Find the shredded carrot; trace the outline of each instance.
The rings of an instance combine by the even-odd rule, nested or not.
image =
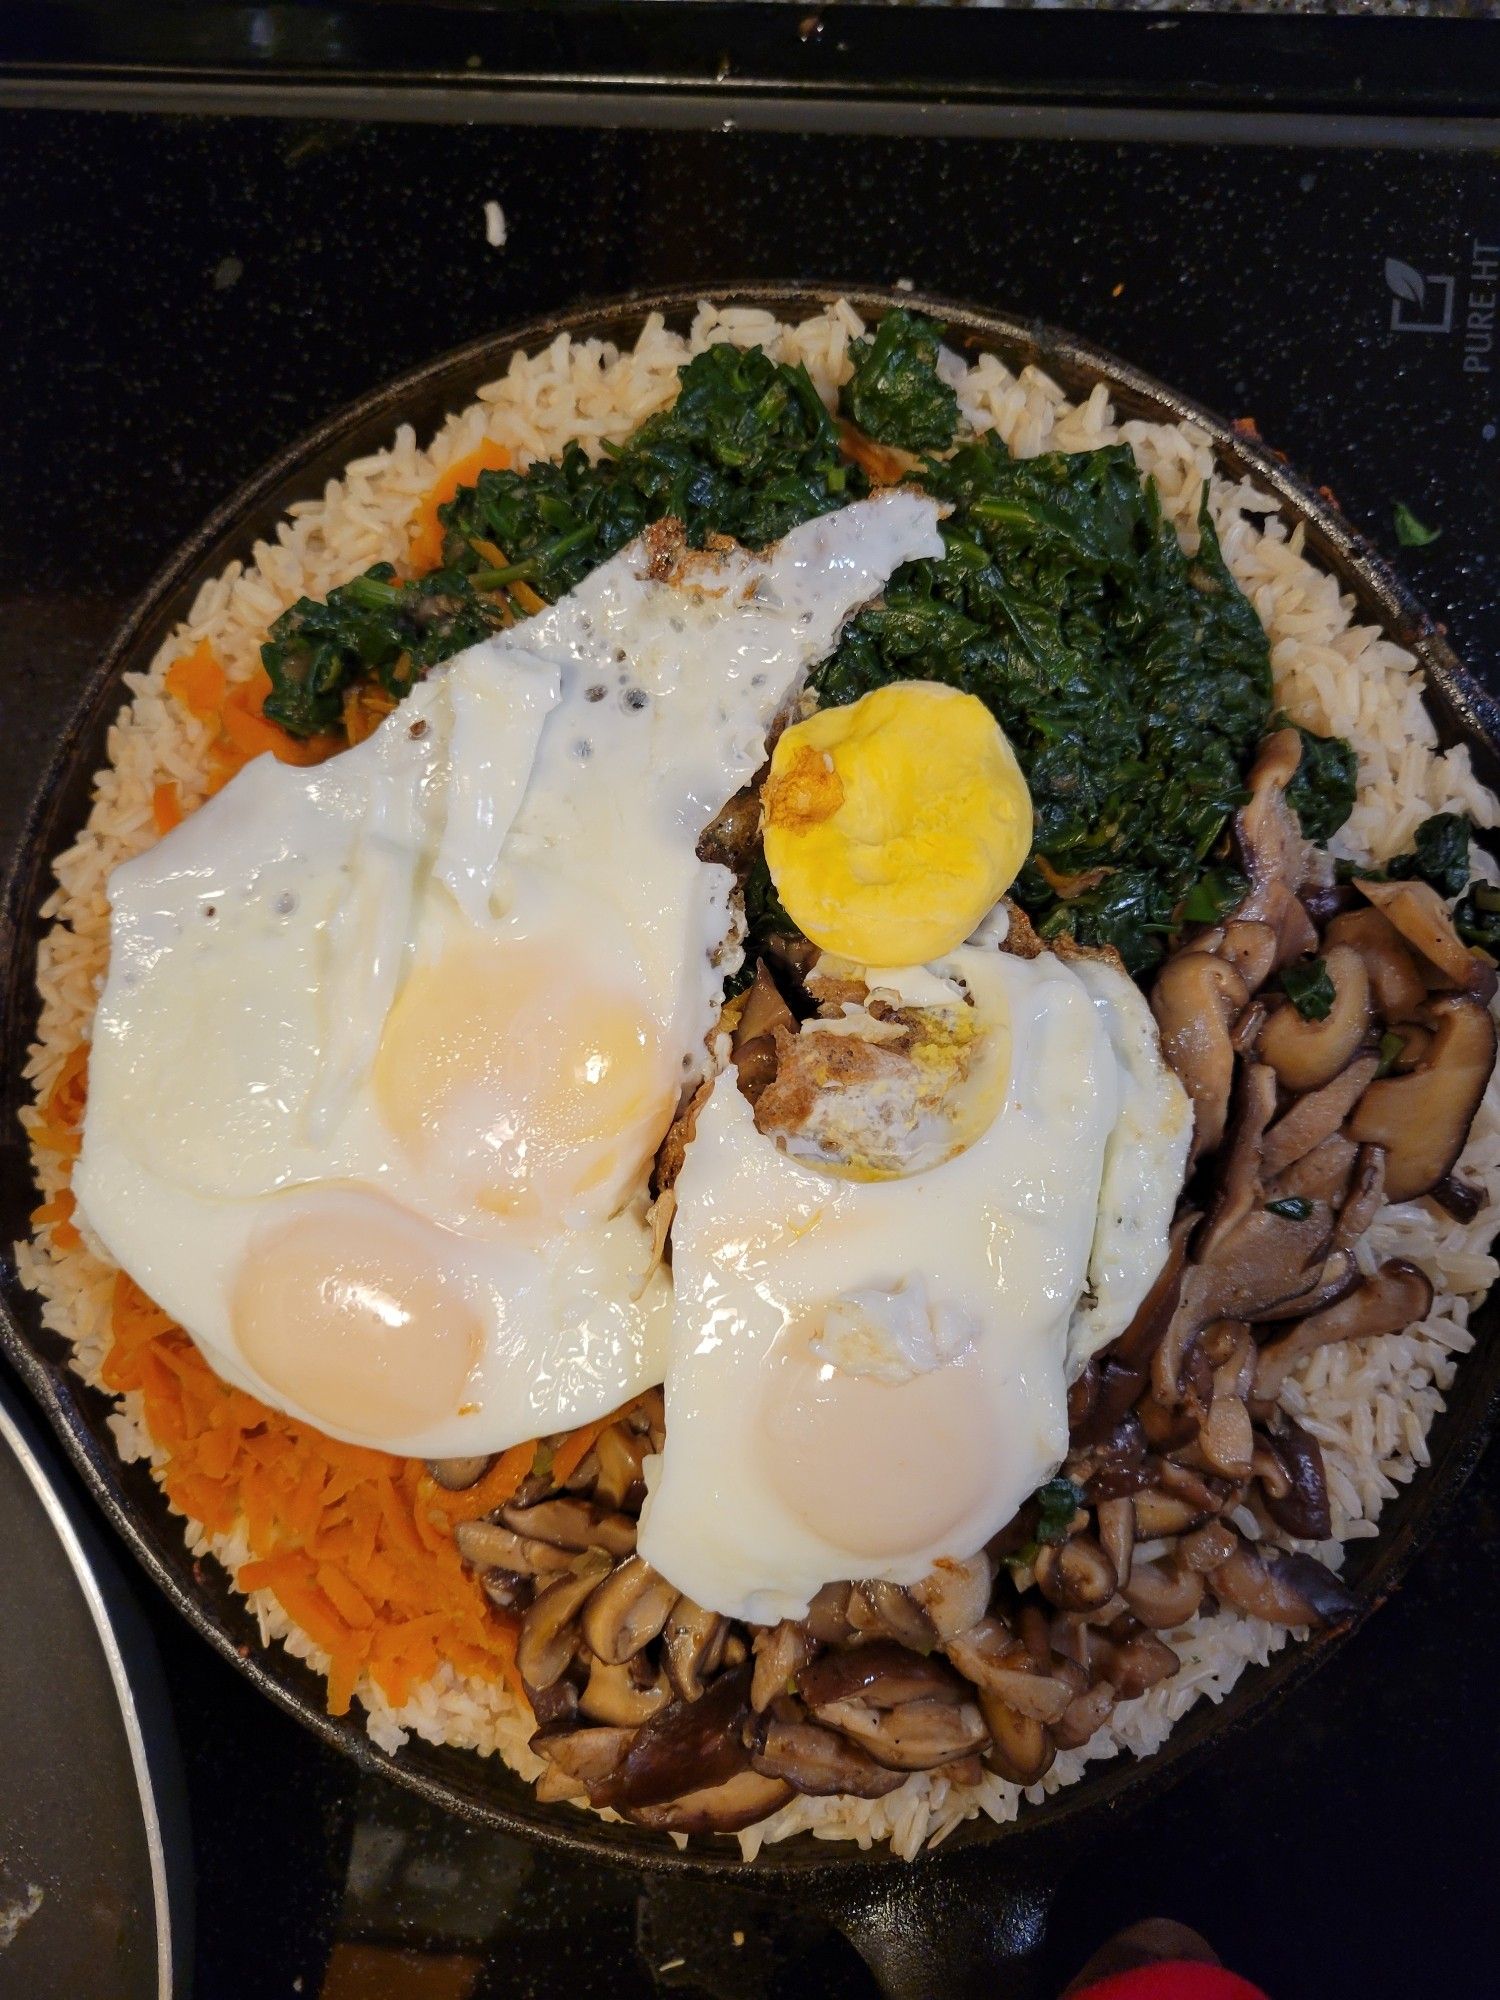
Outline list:
[[[551,1467],[551,1477],[558,1486],[563,1486],[581,1464],[601,1434],[615,1419],[616,1413],[610,1413],[569,1433],[554,1451]]]
[[[164,835],[180,824],[184,816],[181,800],[176,784],[168,779],[155,787],[152,798],[152,816],[158,834]]]
[[[419,1462],[333,1441],[218,1380],[186,1335],[123,1273],[114,1286],[111,1345],[102,1372],[109,1388],[142,1392],[148,1429],[166,1457],[159,1473],[172,1504],[221,1534],[242,1521],[252,1554],[236,1578],[243,1591],[268,1590],[328,1657],[328,1698],[332,1713],[344,1713],[366,1674],[397,1704],[449,1659],[462,1672],[516,1686],[514,1623],[487,1600],[448,1532],[423,1535],[419,1518],[430,1482]],[[535,1447],[518,1450],[523,1477]]]
[[[443,527],[438,518],[437,509],[454,498],[460,486],[474,483],[483,470],[505,470],[511,462],[508,450],[487,438],[474,450],[452,463],[422,499],[413,517],[409,561],[414,571],[421,573],[440,567],[442,560]]]
[[[81,1247],[82,1239],[71,1219],[75,1209],[75,1198],[70,1187],[60,1189],[47,1201],[32,1211],[30,1219],[34,1225],[50,1226],[52,1244],[55,1249],[68,1250]]]
[[[224,668],[207,639],[172,664],[165,677],[166,690],[198,720],[211,725],[208,755],[212,791],[219,789],[251,759],[267,752],[283,762],[298,766],[316,765],[344,746],[341,737],[329,734],[299,740],[263,715],[264,703],[272,688],[269,675],[260,667],[245,681],[231,685]],[[181,818],[181,806],[175,786],[159,786],[153,797],[153,814],[159,831],[165,832]],[[178,818],[163,821],[174,810]]]
[[[427,1513],[451,1524],[479,1518],[513,1498],[532,1468],[536,1452],[536,1442],[528,1441],[511,1447],[500,1455],[475,1485],[458,1491],[445,1490],[429,1477],[423,1480],[421,1498]]]

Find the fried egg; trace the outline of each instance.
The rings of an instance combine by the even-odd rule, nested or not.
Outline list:
[[[112,876],[110,970],[97,1015],[77,1197],[96,1240],[196,1340],[221,1376],[335,1436],[422,1456],[480,1453],[588,1420],[662,1378],[671,1288],[654,1262],[646,1177],[684,1088],[696,1083],[734,946],[730,872],[696,858],[698,832],[762,762],[768,726],[856,608],[905,560],[940,554],[936,506],[915,492],[891,492],[805,524],[761,556],[736,548],[694,557],[659,529],[602,566],[560,603],[437,670],[367,741],[310,771],[259,758],[170,836]]]
[[[801,1617],[823,1583],[845,1578],[916,1582],[940,1556],[966,1557],[1004,1526],[1065,1455],[1068,1375],[1131,1317],[1162,1262],[1192,1125],[1186,1097],[1162,1064],[1148,1010],[1127,974],[1109,963],[967,945],[924,967],[866,976],[909,1005],[882,1020],[806,1021],[776,1080],[793,1071],[785,1102],[751,1106],[726,1068],[701,1106],[675,1189],[673,1321],[664,1455],[653,1467],[638,1545],[643,1557],[703,1606],[758,1623]],[[876,1059],[837,1053],[865,1041]]]

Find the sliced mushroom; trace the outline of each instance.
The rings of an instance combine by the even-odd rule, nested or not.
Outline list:
[[[1080,1532],[1059,1545],[1042,1545],[1033,1564],[1037,1585],[1049,1602],[1064,1610],[1085,1612],[1100,1609],[1115,1593],[1117,1580],[1114,1563],[1092,1535]]]
[[[564,1802],[588,1802],[588,1790],[582,1782],[570,1776],[559,1765],[548,1763],[534,1781],[534,1796],[541,1805]]]
[[[1135,1698],[1175,1673],[1181,1662],[1177,1653],[1148,1630],[1135,1632],[1123,1642],[1105,1638],[1100,1653],[1100,1663],[1104,1677],[1112,1686],[1117,1697],[1122,1700]]]
[[[825,1651],[798,1675],[798,1692],[809,1708],[816,1709],[829,1702],[854,1697],[888,1707],[923,1697],[962,1699],[963,1684],[940,1658],[916,1654],[890,1640],[875,1640],[840,1651]]]
[[[1245,1614],[1286,1626],[1322,1626],[1338,1622],[1356,1612],[1359,1602],[1337,1576],[1309,1555],[1276,1551],[1262,1551],[1242,1542],[1235,1554],[1211,1573],[1210,1583],[1219,1599]]]
[[[1404,1021],[1414,1015],[1426,1000],[1426,987],[1416,962],[1401,935],[1387,917],[1373,906],[1365,905],[1335,917],[1326,930],[1324,941],[1329,948],[1354,949],[1363,961],[1374,1006],[1386,1023]]]
[[[1240,1074],[1230,1135],[1215,1195],[1192,1247],[1198,1263],[1211,1263],[1220,1247],[1260,1202],[1264,1135],[1276,1112],[1277,1088],[1274,1071],[1265,1063],[1246,1062]],[[1162,1376],[1158,1368],[1158,1394],[1161,1390]]]
[[[1269,1308],[1312,1291],[1322,1273],[1335,1220],[1327,1204],[1313,1201],[1305,1215],[1286,1216],[1261,1205],[1252,1210],[1216,1251],[1212,1263],[1187,1273],[1179,1311],[1192,1316],[1198,1327],[1218,1318],[1254,1319]]]
[[[609,1664],[619,1664],[631,1658],[660,1633],[681,1593],[635,1554],[616,1567],[592,1595],[583,1613],[582,1633],[593,1654]]]
[[[752,1766],[763,1775],[788,1781],[800,1793],[822,1796],[845,1795],[870,1798],[884,1796],[905,1782],[901,1772],[878,1763],[868,1752],[838,1732],[808,1721],[789,1721],[768,1716],[752,1752]]]
[[[1202,1574],[1195,1569],[1164,1566],[1138,1557],[1121,1592],[1130,1611],[1145,1626],[1154,1630],[1168,1630],[1183,1624],[1195,1614],[1202,1600],[1205,1588]]]
[[[522,1577],[544,1577],[572,1571],[573,1554],[546,1542],[530,1540],[499,1524],[485,1519],[458,1523],[454,1532],[459,1552],[476,1567],[503,1570]]]
[[[1158,976],[1150,1001],[1160,1032],[1163,1055],[1187,1091],[1194,1110],[1193,1160],[1216,1148],[1223,1136],[1233,1078],[1235,1057],[1230,1035],[1231,1023],[1248,1001],[1249,991],[1243,976],[1226,960],[1202,951],[1187,951],[1169,957]]]
[[[1359,1149],[1348,1189],[1336,1222],[1332,1248],[1334,1255],[1347,1255],[1365,1234],[1385,1200],[1385,1154],[1382,1146],[1364,1145]],[[1348,1257],[1349,1267],[1353,1268],[1353,1257]]]
[[[1114,1568],[1117,1588],[1121,1587],[1130,1575],[1135,1541],[1135,1513],[1131,1500],[1124,1496],[1102,1500],[1096,1510],[1096,1516],[1099,1542]]]
[[[619,1510],[644,1494],[643,1462],[647,1452],[646,1441],[626,1425],[614,1423],[601,1433],[595,1444],[598,1467],[593,1489],[596,1500],[607,1509]]]
[[[1179,1496],[1163,1492],[1159,1487],[1145,1488],[1133,1497],[1137,1534],[1141,1540],[1153,1540],[1162,1536],[1184,1533],[1197,1525],[1204,1518],[1205,1508]],[[1129,1602],[1129,1590],[1125,1594]]]
[[[1262,1171],[1267,1180],[1273,1179],[1339,1129],[1371,1083],[1379,1064],[1378,1053],[1372,1051],[1357,1056],[1341,1073],[1325,1085],[1297,1099],[1282,1118],[1267,1132],[1262,1155]]]
[[[946,1557],[939,1558],[928,1575],[909,1587],[908,1594],[927,1618],[940,1642],[969,1628],[986,1614],[994,1577],[987,1556],[982,1552],[964,1561]]]
[[[1342,1299],[1297,1323],[1288,1333],[1260,1348],[1253,1397],[1260,1406],[1277,1402],[1288,1372],[1304,1355],[1321,1346],[1348,1339],[1373,1337],[1400,1331],[1425,1317],[1432,1304],[1433,1288],[1425,1274],[1402,1260],[1390,1260],[1373,1276]]]
[[[695,1701],[703,1691],[703,1682],[712,1669],[716,1653],[727,1630],[727,1623],[719,1614],[705,1609],[685,1596],[679,1596],[663,1628],[663,1649],[668,1675],[677,1694],[685,1701]]]
[[[1246,782],[1251,796],[1235,817],[1235,839],[1251,884],[1250,892],[1235,912],[1238,920],[1257,919],[1278,928],[1288,903],[1294,898],[1303,874],[1304,846],[1296,816],[1286,802],[1285,792],[1301,761],[1301,740],[1294,728],[1284,728],[1271,733],[1262,741]]]
[[[700,860],[719,864],[737,874],[742,873],[750,862],[761,836],[761,805],[758,785],[754,780],[731,796],[697,838],[696,853]]]
[[[1474,998],[1443,994],[1431,1000],[1423,1016],[1435,1035],[1424,1061],[1409,1073],[1370,1083],[1350,1121],[1349,1133],[1356,1140],[1385,1147],[1385,1199],[1405,1201],[1428,1191],[1447,1175],[1460,1155],[1496,1061],[1496,1029],[1488,1009]]]
[[[1253,1433],[1246,1403],[1238,1388],[1240,1360],[1236,1357],[1215,1370],[1212,1400],[1208,1415],[1200,1429],[1197,1441],[1198,1449],[1213,1471],[1236,1482],[1250,1477],[1253,1448]]]
[[[899,1771],[932,1769],[987,1746],[989,1738],[981,1711],[975,1702],[922,1698],[884,1709],[866,1701],[853,1698],[825,1704],[818,1709],[818,1719],[861,1745],[878,1762]]]
[[[731,1041],[740,1092],[754,1105],[776,1075],[778,1066],[776,1030],[795,1030],[795,1019],[782,996],[768,965],[761,959]]]
[[[1144,1463],[1147,1442],[1139,1414],[1131,1409],[1111,1432],[1097,1443],[1070,1457],[1068,1464],[1069,1475],[1082,1489],[1089,1504],[1096,1505],[1136,1492],[1149,1483],[1150,1477]]]
[[[528,1700],[539,1728],[549,1730],[574,1725],[579,1714],[579,1689],[570,1679],[561,1678],[545,1689],[533,1686],[528,1689]]]
[[[854,1628],[848,1616],[853,1587],[846,1582],[835,1582],[823,1586],[811,1600],[805,1622],[810,1633],[823,1645],[843,1645],[853,1636]]]
[[[1455,930],[1443,900],[1429,884],[1415,880],[1380,882],[1356,877],[1356,885],[1433,970],[1440,982],[1487,1002],[1495,995],[1497,980],[1495,967],[1475,955],[1465,946]]]
[[[630,1555],[635,1549],[637,1523],[626,1514],[606,1511],[583,1498],[570,1495],[547,1500],[525,1507],[512,1505],[501,1509],[501,1520],[517,1534],[575,1552],[595,1548],[615,1557]]]
[[[1455,1220],[1465,1223],[1471,1222],[1486,1204],[1487,1196],[1485,1189],[1450,1173],[1430,1191],[1432,1200]]]
[[[1283,903],[1277,927],[1275,965],[1278,969],[1310,955],[1315,951],[1318,942],[1317,931],[1301,901],[1289,892]]]
[[[849,1596],[847,1615],[856,1632],[892,1639],[918,1652],[930,1651],[936,1640],[935,1629],[925,1612],[902,1586],[876,1579],[857,1584]]]
[[[1109,1680],[1101,1680],[1084,1692],[1075,1696],[1068,1709],[1053,1728],[1053,1737],[1058,1747],[1064,1749],[1083,1748],[1108,1720],[1116,1704],[1116,1693]]]
[[[490,1568],[480,1571],[479,1581],[488,1600],[503,1612],[516,1615],[524,1614],[534,1599],[535,1589],[532,1579],[503,1569]]]
[[[752,1643],[753,1671],[750,1699],[752,1709],[758,1714],[767,1709],[775,1698],[792,1691],[798,1675],[814,1656],[816,1643],[804,1624],[786,1620],[773,1627],[762,1628],[756,1632]]]
[[[630,1727],[596,1726],[543,1731],[531,1737],[530,1748],[586,1790],[606,1782],[622,1765],[636,1734]]]
[[[1224,924],[1221,937],[1212,949],[1234,966],[1245,982],[1248,992],[1253,995],[1265,982],[1275,965],[1278,949],[1278,934],[1275,927],[1260,920],[1233,918]]]
[[[769,1818],[795,1797],[795,1790],[789,1783],[746,1769],[715,1787],[706,1788],[655,1806],[630,1809],[626,1817],[648,1830],[687,1836],[735,1833]]]
[[[578,1570],[560,1576],[539,1593],[523,1619],[517,1642],[517,1666],[525,1683],[531,1688],[546,1689],[561,1676],[571,1660],[576,1646],[575,1618],[608,1573],[608,1558],[592,1555],[582,1558]]]
[[[1066,1680],[1051,1673],[1051,1640],[1043,1631],[1041,1661],[1015,1640],[999,1619],[988,1617],[948,1642],[947,1656],[970,1683],[1018,1712],[1045,1722],[1054,1720],[1062,1713],[1073,1693]]]
[[[1172,1559],[1177,1568],[1205,1573],[1217,1567],[1233,1554],[1239,1539],[1232,1527],[1220,1519],[1205,1523],[1179,1540]]]
[[[649,1806],[712,1787],[748,1767],[749,1755],[741,1733],[748,1718],[749,1668],[745,1667],[717,1678],[697,1702],[674,1702],[638,1731],[609,1795],[598,1801],[624,1808]]]
[[[674,1696],[665,1676],[658,1672],[642,1681],[633,1671],[636,1661],[614,1666],[594,1658],[590,1664],[588,1681],[579,1701],[581,1712],[596,1722],[633,1728],[645,1723],[667,1706]]]
[[[983,1759],[998,1775],[1016,1785],[1026,1787],[1039,1782],[1055,1760],[1056,1748],[1047,1726],[1034,1716],[1022,1714],[994,1696],[980,1691],[980,1709],[992,1739]]]
[[[1268,1202],[1300,1197],[1338,1206],[1345,1198],[1359,1154],[1358,1147],[1341,1133],[1333,1133],[1265,1187],[1264,1194]]]
[[[792,1784],[747,1768],[714,1785],[699,1788],[659,1803],[627,1808],[627,1815],[633,1822],[651,1829],[688,1835],[736,1832],[769,1816],[795,1796]]]
[[[481,1454],[426,1461],[426,1469],[436,1484],[447,1491],[465,1490],[475,1485],[484,1474],[492,1461],[489,1455]]]
[[[1281,1531],[1300,1540],[1323,1541],[1332,1534],[1330,1505],[1321,1448],[1315,1439],[1283,1412],[1277,1410],[1272,1428],[1262,1447],[1273,1460],[1278,1479],[1270,1480],[1258,1449],[1255,1460],[1266,1512]]]
[[[1251,1316],[1257,1324],[1266,1325],[1308,1314],[1346,1295],[1360,1281],[1359,1267],[1348,1249],[1337,1249],[1329,1253],[1313,1286],[1290,1299],[1257,1309]]]

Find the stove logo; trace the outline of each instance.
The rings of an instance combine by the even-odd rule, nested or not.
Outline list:
[[[1456,284],[1452,275],[1423,274],[1409,264],[1393,256],[1387,256],[1384,267],[1385,282],[1393,297],[1389,322],[1391,330],[1404,333],[1447,334],[1452,330]]]

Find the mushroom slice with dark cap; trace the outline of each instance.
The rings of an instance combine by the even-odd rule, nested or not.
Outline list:
[[[1119,1699],[1133,1699],[1167,1678],[1181,1665],[1178,1654],[1149,1630],[1133,1632],[1130,1637],[1118,1641],[1105,1636],[1100,1646],[1098,1663],[1103,1677],[1112,1685]]]
[[[636,1541],[636,1523],[630,1516],[604,1509],[583,1498],[569,1495],[541,1501],[526,1507],[511,1505],[501,1509],[501,1520],[516,1533],[575,1552],[595,1548],[617,1557],[632,1554]]]
[[[1094,1536],[1084,1531],[1057,1545],[1042,1545],[1033,1565],[1038,1587],[1049,1602],[1063,1610],[1080,1612],[1097,1611],[1113,1597],[1117,1582],[1114,1563]]]
[[[1378,1051],[1362,1052],[1328,1083],[1296,1099],[1284,1115],[1269,1129],[1263,1145],[1262,1170],[1266,1179],[1273,1179],[1339,1129],[1373,1080],[1379,1065]]]
[[[929,1573],[908,1589],[908,1594],[927,1618],[940,1642],[971,1627],[987,1610],[993,1582],[992,1568],[983,1551],[967,1559],[939,1558]]]
[[[1267,1201],[1279,1201],[1299,1197],[1322,1201],[1332,1206],[1340,1206],[1344,1201],[1359,1154],[1359,1148],[1340,1132],[1332,1134],[1266,1186],[1264,1191]]]
[[[1348,1190],[1338,1215],[1333,1240],[1332,1253],[1349,1255],[1368,1229],[1385,1200],[1385,1152],[1381,1146],[1366,1144],[1359,1147]]]
[[[851,1592],[848,1604],[848,1618],[856,1632],[889,1639],[918,1652],[930,1651],[936,1640],[935,1630],[928,1616],[903,1587],[876,1578],[856,1584]]]
[[[546,1541],[534,1541],[500,1524],[485,1519],[458,1523],[454,1532],[460,1553],[476,1567],[508,1571],[518,1576],[543,1578],[573,1571],[573,1554]]]
[[[641,1678],[635,1672],[637,1660],[617,1665],[594,1659],[590,1662],[588,1682],[578,1702],[581,1712],[595,1722],[633,1728],[648,1722],[672,1701],[673,1693],[664,1674],[659,1671]]]
[[[1025,1787],[1039,1782],[1055,1760],[1056,1746],[1048,1727],[1034,1716],[1023,1714],[982,1689],[979,1696],[980,1708],[991,1737],[990,1745],[984,1754],[984,1762],[1001,1777],[1018,1786]]]
[[[1116,1704],[1117,1696],[1113,1685],[1106,1679],[1099,1681],[1082,1693],[1075,1696],[1068,1709],[1052,1730],[1054,1740],[1060,1749],[1082,1748],[1108,1720]]]
[[[795,1792],[792,1784],[746,1767],[712,1786],[702,1787],[663,1802],[626,1808],[627,1816],[637,1824],[656,1830],[683,1834],[732,1833],[759,1822],[790,1801]]]
[[[577,1636],[573,1620],[608,1574],[608,1558],[590,1554],[579,1559],[579,1569],[559,1577],[539,1593],[523,1619],[517,1642],[517,1666],[527,1686],[546,1689],[563,1674],[574,1654]]]
[[[1495,994],[1497,982],[1496,968],[1470,951],[1456,933],[1442,898],[1429,884],[1415,880],[1384,882],[1356,878],[1356,885],[1432,969],[1439,982],[1487,1003]]]
[[[750,1700],[752,1709],[758,1713],[768,1708],[774,1699],[791,1691],[799,1673],[813,1657],[817,1646],[804,1624],[786,1620],[773,1627],[760,1628],[756,1633],[752,1645],[753,1669]]]
[[[868,1701],[853,1698],[825,1704],[817,1711],[819,1720],[855,1741],[880,1763],[899,1771],[932,1769],[983,1748],[990,1739],[980,1710],[976,1702],[929,1698],[915,1699],[890,1708],[878,1707]]]
[[[639,1730],[604,1802],[626,1808],[654,1805],[714,1786],[749,1766],[749,1756],[742,1733],[749,1716],[748,1697],[750,1674],[748,1666],[720,1675],[695,1703],[674,1702]]]
[[[764,1776],[788,1781],[798,1792],[820,1796],[845,1795],[871,1798],[885,1795],[905,1782],[902,1772],[879,1763],[863,1748],[838,1732],[806,1720],[786,1720],[767,1715],[757,1732],[751,1755],[752,1766]]]
[[[1434,1298],[1431,1281],[1417,1268],[1401,1260],[1390,1260],[1373,1276],[1337,1302],[1305,1318],[1284,1335],[1260,1348],[1252,1397],[1261,1406],[1277,1402],[1286,1377],[1296,1362],[1319,1346],[1348,1339],[1373,1337],[1401,1331],[1425,1317]]]
[[[732,1050],[739,1088],[753,1106],[774,1078],[778,1067],[776,1030],[795,1031],[797,1021],[786,1003],[766,962],[762,960],[745,998],[743,1009],[732,1033]]]
[[[1278,934],[1273,926],[1256,919],[1242,919],[1237,916],[1224,923],[1221,934],[1211,948],[1239,971],[1252,995],[1265,983],[1275,965],[1278,947]],[[1210,948],[1205,941],[1201,948]]]
[[[1276,1410],[1268,1430],[1258,1440],[1252,1468],[1260,1483],[1262,1502],[1272,1521],[1286,1534],[1301,1540],[1322,1541],[1331,1536],[1331,1512],[1321,1449],[1316,1440],[1283,1411]]]
[[[1371,1024],[1371,997],[1367,971],[1360,955],[1350,946],[1335,946],[1328,950],[1323,964],[1334,991],[1333,1001],[1324,1019],[1305,1019],[1290,1002],[1278,1007],[1268,1018],[1258,1041],[1262,1060],[1270,1064],[1284,1088],[1300,1094],[1323,1086],[1347,1066],[1366,1040]]]
[[[1260,1617],[1274,1624],[1290,1626],[1326,1626],[1353,1615],[1359,1603],[1343,1582],[1315,1558],[1304,1554],[1253,1548],[1243,1541],[1232,1556],[1210,1574],[1209,1582],[1218,1598],[1246,1615]]]
[[[963,1684],[940,1658],[918,1655],[891,1640],[874,1640],[864,1644],[824,1652],[798,1675],[798,1692],[809,1708],[848,1698],[867,1699],[888,1707],[923,1697],[963,1698]]]
[[[1236,919],[1263,921],[1279,932],[1288,904],[1294,899],[1305,871],[1305,847],[1296,816],[1286,801],[1285,792],[1301,761],[1301,740],[1295,728],[1283,728],[1270,733],[1261,743],[1246,782],[1250,797],[1235,817],[1235,841],[1252,887],[1234,913]]]
[[[1196,1613],[1202,1600],[1205,1588],[1202,1574],[1192,1569],[1138,1558],[1121,1592],[1129,1610],[1144,1625],[1153,1630],[1169,1630],[1184,1623]]]
[[[1367,904],[1336,915],[1324,934],[1325,947],[1354,949],[1364,962],[1372,1001],[1383,1020],[1390,1024],[1411,1018],[1426,1000],[1426,987],[1416,961],[1399,931],[1381,911]]]
[[[1114,1570],[1118,1589],[1130,1575],[1135,1540],[1135,1520],[1133,1504],[1127,1495],[1100,1500],[1096,1508],[1096,1518],[1099,1541]]]
[[[480,1454],[426,1461],[426,1469],[437,1485],[448,1491],[466,1490],[474,1486],[483,1475],[492,1461],[490,1455]]]
[[[685,1596],[680,1596],[671,1611],[662,1632],[663,1649],[668,1675],[678,1695],[687,1702],[695,1700],[702,1694],[704,1681],[715,1666],[727,1629],[727,1622],[720,1614],[707,1610]]]
[[[1163,1055],[1189,1095],[1194,1113],[1193,1161],[1216,1148],[1223,1136],[1234,1073],[1235,1054],[1231,1038],[1232,1023],[1249,1000],[1249,991],[1243,976],[1225,959],[1195,949],[1176,954],[1164,963],[1151,994],[1151,1007],[1159,1028]]]
[[[591,1650],[602,1660],[616,1665],[631,1658],[660,1633],[681,1593],[638,1555],[633,1555],[613,1569],[591,1597],[583,1613],[582,1633]]]
[[[1334,1249],[1325,1259],[1322,1269],[1311,1289],[1274,1305],[1261,1307],[1248,1316],[1258,1325],[1267,1325],[1312,1313],[1346,1295],[1360,1280],[1359,1268],[1349,1249]]]
[[[1410,1200],[1433,1189],[1451,1170],[1463,1148],[1495,1064],[1496,1032],[1492,1015],[1480,1001],[1461,995],[1438,995],[1424,1009],[1424,1019],[1433,1031],[1432,1045],[1416,1069],[1369,1084],[1348,1124],[1351,1138],[1384,1147],[1386,1201]]]
[[[1022,1714],[1047,1722],[1059,1717],[1073,1694],[1068,1682],[1040,1669],[1037,1662],[998,1617],[986,1617],[965,1633],[947,1642],[947,1656],[968,1682]],[[1046,1652],[1050,1663],[1050,1642]]]
[[[530,1747],[535,1754],[544,1758],[589,1792],[610,1780],[623,1763],[636,1733],[632,1728],[609,1726],[584,1726],[540,1731],[530,1739]]]

